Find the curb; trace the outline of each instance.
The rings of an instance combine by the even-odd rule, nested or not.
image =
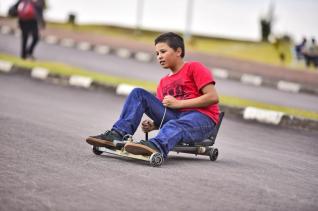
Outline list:
[[[32,68],[26,68],[17,66],[9,62],[0,60],[0,74],[19,74],[39,80],[49,81],[55,83],[55,84],[66,85],[88,89],[101,89],[105,91],[110,91],[118,95],[126,96],[136,87],[131,85],[126,84],[112,85],[102,84],[97,82],[90,78],[76,75],[68,76],[64,76],[56,74],[52,74],[48,69],[39,67]],[[297,117],[285,114],[285,113],[270,110],[266,110],[252,107],[246,107],[246,108],[223,105],[221,103],[220,109],[225,112],[227,117],[241,119],[252,122],[256,122],[268,125],[272,125],[278,127],[283,127],[296,129],[309,130],[318,130],[318,121],[316,120]]]
[[[318,88],[312,87],[305,84],[301,84],[288,81],[279,80],[272,78],[263,77],[258,75],[236,73],[233,71],[216,67],[210,67],[215,77],[219,79],[224,79],[238,81],[245,84],[256,86],[262,86],[272,88],[281,91],[296,93],[302,93],[314,95],[318,95]],[[113,54],[121,58],[128,59],[134,59],[140,62],[150,63],[155,61],[156,59],[152,53],[135,51],[127,48],[112,48],[111,46],[103,45],[94,45],[88,42],[84,41],[76,42],[75,40],[68,38],[60,38],[52,35],[48,35],[41,38],[46,44],[59,45],[63,47],[74,48],[83,51],[92,51],[96,53],[104,55],[109,54]],[[7,35],[13,35],[18,36],[19,30],[9,26],[4,25],[0,25],[0,33]]]
[[[242,82],[240,83],[256,86],[262,86],[272,88],[281,91],[296,93],[301,93],[314,95],[318,95],[318,88],[311,87],[306,85],[292,82],[288,81],[273,79],[266,78],[258,75],[248,74],[231,73],[232,71],[220,68],[215,68],[211,67],[212,70],[215,77],[221,79],[227,79]]]

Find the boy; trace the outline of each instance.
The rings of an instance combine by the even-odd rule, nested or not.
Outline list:
[[[155,39],[155,47],[158,61],[161,66],[166,69],[170,69],[171,73],[162,78],[157,88],[157,97],[146,91],[140,88],[134,89],[127,98],[119,119],[113,126],[112,130],[108,131],[101,135],[88,137],[86,140],[89,144],[100,146],[114,147],[113,140],[123,140],[124,136],[128,134],[134,134],[140,123],[143,114],[145,113],[153,121],[147,120],[143,121],[142,128],[145,133],[155,129],[160,129],[157,136],[146,141],[142,140],[139,143],[129,142],[124,146],[126,151],[138,155],[150,155],[155,152],[160,152],[165,158],[175,145],[181,141],[188,142],[199,142],[211,136],[213,129],[219,120],[218,96],[214,87],[215,82],[210,71],[199,62],[185,62],[183,58],[185,54],[183,38],[174,33],[170,32],[162,34]]]

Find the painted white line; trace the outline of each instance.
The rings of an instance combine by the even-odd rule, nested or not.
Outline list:
[[[117,95],[121,95],[128,96],[133,89],[137,87],[131,85],[125,84],[119,84],[116,89],[116,93]]]
[[[116,50],[116,54],[118,57],[125,58],[130,58],[130,57],[132,53],[127,49],[124,48],[120,48]]]
[[[63,39],[62,39],[60,44],[62,45],[60,46],[67,47],[73,47],[75,45],[75,41],[73,39],[65,38]]]
[[[36,67],[32,69],[31,73],[31,77],[44,80],[45,79],[46,79],[49,73],[49,70],[45,68],[37,67]]]
[[[275,111],[267,110],[251,107],[246,107],[243,114],[243,118],[247,120],[256,120],[259,122],[277,125],[279,124],[284,114],[283,112],[279,112]]]
[[[103,54],[102,55],[110,53],[110,49],[111,50],[109,46],[103,45],[97,45],[99,46],[95,46],[94,51],[99,54]]]
[[[300,84],[291,82],[283,81],[279,81],[277,85],[277,88],[280,90],[285,91],[298,93],[301,87]]]
[[[220,68],[211,68],[212,71],[214,76],[217,78],[223,79],[227,79],[229,76],[229,74],[227,70]]]
[[[254,75],[248,74],[243,74],[241,77],[240,81],[245,84],[250,84],[256,86],[260,86],[262,83],[262,77]]]
[[[11,27],[7,26],[2,26],[1,29],[1,33],[4,34],[10,34],[11,30]]]
[[[136,60],[143,62],[150,62],[152,58],[152,54],[143,52],[137,52],[135,55]]]
[[[51,44],[57,44],[58,42],[58,38],[56,36],[50,35],[48,36],[46,36],[44,40],[45,40],[46,43]]]
[[[91,44],[87,42],[81,42],[77,44],[77,49],[84,51],[87,51],[91,49]]]
[[[85,87],[86,88],[90,87],[91,83],[92,83],[92,79],[88,77],[80,76],[73,75],[75,76],[71,76],[69,80],[69,84],[73,86],[81,87]]]
[[[0,70],[1,72],[5,72],[7,73],[11,71],[13,64],[13,63],[1,60],[0,61]]]

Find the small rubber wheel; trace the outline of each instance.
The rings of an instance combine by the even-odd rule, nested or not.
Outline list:
[[[216,161],[219,153],[218,154],[218,149],[216,148],[212,148],[211,150],[210,148],[209,155],[211,161]]]
[[[92,150],[94,154],[99,155],[101,155],[103,152],[98,149],[98,147],[94,146],[93,146]]]
[[[150,156],[150,160],[148,161],[150,161],[150,165],[154,166],[152,167],[157,167],[161,166],[161,165],[163,162],[163,156],[159,153],[155,153]]]

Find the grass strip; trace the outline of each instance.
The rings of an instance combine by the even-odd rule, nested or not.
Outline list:
[[[121,83],[125,83],[131,85],[137,85],[146,89],[154,91],[156,89],[156,85],[152,83],[144,81],[127,78],[118,77],[109,75],[102,73],[85,69],[85,70],[77,67],[60,63],[47,61],[39,61],[23,60],[17,57],[4,54],[0,54],[0,59],[11,62],[15,65],[28,68],[41,67],[48,69],[52,73],[59,74],[65,76],[77,75],[89,77],[98,82],[103,84],[112,85],[117,85]]]
[[[23,60],[17,57],[5,54],[0,54],[0,60],[3,60],[11,62],[18,66],[27,67],[25,68],[41,67],[49,69],[51,73],[59,74],[64,76],[77,75],[89,77],[103,84],[110,85],[117,85],[121,83],[124,83],[144,88],[150,91],[156,91],[156,84],[139,80],[134,80],[127,78],[116,77],[88,70],[86,70],[72,66],[59,63],[44,61],[33,61]],[[250,106],[262,109],[272,110],[276,111],[283,112],[289,115],[312,119],[318,120],[318,113],[316,112],[300,109],[282,106],[270,104],[265,103],[247,99],[244,99],[237,97],[220,95],[220,102],[221,104],[229,106],[246,107]]]

